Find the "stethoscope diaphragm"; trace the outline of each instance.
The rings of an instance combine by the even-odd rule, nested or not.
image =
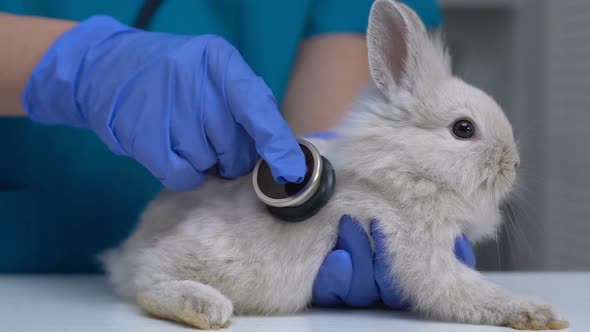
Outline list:
[[[304,155],[307,168],[307,172],[303,181],[299,184],[287,183],[282,184],[275,181],[268,164],[262,159],[258,161],[253,173],[253,186],[256,194],[261,202],[265,204],[269,212],[274,216],[284,221],[291,222],[299,222],[307,219],[319,212],[327,203],[333,194],[335,185],[335,172],[330,162],[320,154],[316,147],[310,142],[304,139],[297,139]]]

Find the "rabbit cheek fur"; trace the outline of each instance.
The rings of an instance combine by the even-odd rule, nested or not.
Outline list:
[[[337,187],[333,198],[319,214],[302,223],[290,224],[273,219],[255,197],[249,176],[232,181],[212,179],[195,191],[178,193],[164,192],[147,208],[137,229],[122,246],[106,252],[102,258],[114,286],[123,297],[138,302],[149,314],[203,328],[226,327],[232,314],[284,314],[302,310],[310,303],[314,279],[324,259],[336,243],[339,221],[343,213],[355,216],[367,233],[372,219],[380,220],[378,226],[385,236],[387,255],[403,296],[411,301],[413,309],[428,317],[465,323],[503,325],[521,329],[563,328],[567,326],[551,307],[536,300],[512,294],[484,279],[482,275],[460,263],[453,254],[455,237],[464,232],[475,242],[493,236],[500,221],[499,204],[510,192],[519,159],[510,124],[499,106],[486,94],[452,76],[448,57],[439,38],[430,38],[417,15],[407,7],[395,1],[376,0],[371,11],[367,36],[372,84],[357,101],[338,128],[338,138],[330,142],[314,141],[319,150],[332,161],[337,173]],[[460,141],[449,130],[455,120],[464,118],[473,120],[477,135]]]

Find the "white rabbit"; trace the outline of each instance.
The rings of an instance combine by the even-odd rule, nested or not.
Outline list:
[[[367,36],[372,86],[359,98],[337,130],[338,138],[320,145],[320,150],[334,165],[338,177],[333,199],[317,215],[301,223],[287,223],[274,219],[257,199],[249,175],[236,180],[213,179],[192,192],[164,192],[147,208],[137,229],[124,244],[105,253],[102,257],[114,286],[122,297],[138,303],[148,314],[202,328],[219,328],[227,326],[232,314],[286,314],[304,310],[311,301],[314,279],[324,259],[336,243],[339,220],[344,213],[355,216],[367,232],[371,218],[380,219],[379,228],[385,235],[389,258],[403,295],[413,304],[413,309],[428,317],[466,323],[510,326],[520,329],[563,328],[567,326],[550,306],[525,297],[514,295],[485,280],[482,275],[459,262],[453,252],[455,237],[464,232],[474,242],[493,236],[500,222],[499,204],[510,192],[519,158],[510,123],[501,109],[491,97],[452,75],[449,60],[440,37],[430,37],[419,17],[409,8],[392,0],[376,0],[371,11]]]

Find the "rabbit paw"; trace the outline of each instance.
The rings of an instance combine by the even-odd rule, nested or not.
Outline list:
[[[208,330],[213,329],[215,330],[225,328],[229,326],[229,320],[232,310],[232,305],[230,301],[225,298],[211,299],[205,300],[194,297],[189,297],[185,300],[188,302],[183,311],[178,313],[178,317],[185,323],[200,329]]]
[[[171,320],[198,328],[199,329],[214,330],[225,328],[229,326],[229,320],[233,312],[233,307],[232,302],[217,290],[207,285],[191,281],[178,281],[174,282],[168,282],[159,284],[151,288],[144,290],[138,294],[138,303],[146,312],[154,317]]]
[[[550,305],[549,305],[526,299],[518,301],[511,307],[507,313],[507,318],[504,325],[520,330],[555,330],[564,329],[570,326],[568,322],[560,319],[557,314]]]

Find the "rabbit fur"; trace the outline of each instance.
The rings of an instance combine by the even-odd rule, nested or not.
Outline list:
[[[501,221],[499,204],[510,194],[519,158],[510,123],[500,107],[490,96],[452,75],[450,61],[441,37],[429,35],[418,16],[407,6],[392,0],[376,0],[372,7],[367,35],[371,84],[352,106],[337,130],[338,138],[328,141],[311,140],[335,167],[337,183],[333,198],[317,215],[302,223],[287,223],[274,219],[257,199],[248,175],[235,180],[211,179],[196,190],[185,192],[162,192],[146,209],[137,228],[123,244],[104,253],[102,260],[116,290],[124,299],[137,302],[148,314],[202,328],[219,328],[227,326],[232,314],[288,314],[303,310],[310,304],[314,279],[325,257],[335,245],[341,215],[349,214],[357,218],[361,227],[368,233],[371,219],[379,219],[378,227],[386,237],[387,254],[403,297],[411,301],[413,309],[430,318],[473,324],[506,325],[521,329],[560,328],[567,326],[550,306],[531,298],[512,294],[484,279],[482,275],[460,263],[453,254],[454,239],[463,232],[475,243],[494,236]],[[477,133],[472,139],[457,139],[449,130],[453,123],[461,118],[473,120]]]

